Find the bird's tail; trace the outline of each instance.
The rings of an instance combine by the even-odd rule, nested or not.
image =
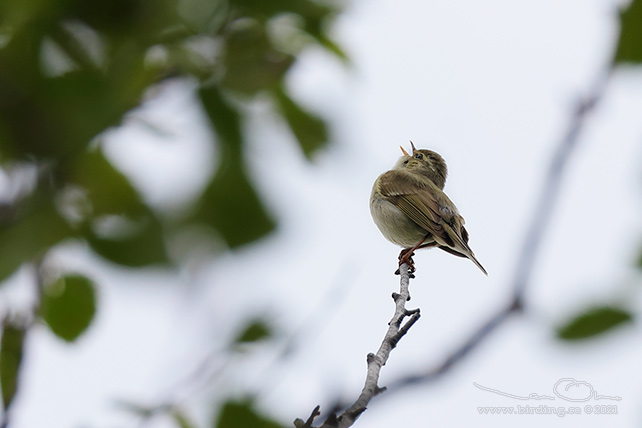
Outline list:
[[[487,276],[488,276],[488,274],[484,267],[481,264],[474,255],[471,250],[466,256]]]
[[[451,247],[443,245],[438,245],[439,248],[449,253],[459,257],[466,258],[470,259],[487,277],[489,275],[485,269],[477,259],[472,251],[466,243],[463,248],[455,250]]]

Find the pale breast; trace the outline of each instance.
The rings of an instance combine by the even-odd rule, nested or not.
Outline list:
[[[370,208],[371,214],[375,223],[385,238],[395,244],[405,248],[411,248],[423,240],[427,233],[426,231],[411,220],[404,214],[393,204],[381,196],[373,193],[370,200]]]

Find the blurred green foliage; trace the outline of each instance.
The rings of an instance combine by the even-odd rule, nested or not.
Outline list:
[[[299,105],[289,96],[284,88],[278,87],[274,92],[278,107],[298,140],[305,155],[310,157],[326,143],[328,136],[328,131],[325,122]]]
[[[165,242],[168,226],[159,215],[147,207],[128,180],[109,163],[95,143],[104,130],[118,125],[131,109],[139,105],[148,88],[168,78],[193,77],[202,83],[198,93],[215,132],[217,149],[222,155],[220,165],[192,213],[172,228],[190,227],[195,223],[209,225],[230,248],[250,243],[274,230],[276,222],[263,203],[247,173],[244,152],[245,104],[258,94],[273,98],[276,113],[280,112],[308,158],[327,143],[328,134],[324,121],[296,103],[286,90],[285,79],[300,52],[310,45],[322,46],[344,61],[345,55],[327,33],[328,24],[339,11],[335,4],[306,0],[274,0],[269,2],[248,0],[99,0],[95,2],[35,1],[0,3],[0,167],[8,168],[17,163],[35,164],[44,178],[38,181],[38,188],[10,203],[17,207],[29,205],[40,209],[17,209],[11,218],[0,218],[0,279],[6,278],[23,263],[32,261],[66,238],[84,239],[97,254],[126,267],[170,263]],[[68,219],[64,209],[52,204],[71,186],[81,189],[86,199],[79,218]],[[110,229],[100,228],[111,215],[118,217]],[[193,41],[201,41],[206,48],[195,49]]]
[[[21,206],[19,212],[19,221],[10,220],[0,226],[0,281],[6,278],[25,262],[33,260],[41,254],[64,239],[74,235],[74,230],[60,215],[54,206],[53,201],[42,200],[33,207]],[[37,194],[36,198],[44,198]]]
[[[43,319],[54,333],[63,340],[71,342],[77,339],[86,329],[90,324],[95,314],[96,308],[96,296],[94,284],[90,279],[84,276],[75,274],[62,277],[43,290],[41,301],[41,314]]]
[[[6,318],[2,324],[2,336],[0,344],[0,381],[3,403],[3,409],[8,409],[17,391],[19,370],[23,354],[23,345],[26,332],[25,327]]]
[[[626,10],[623,11],[620,18],[621,24],[620,37],[615,55],[615,63],[642,63],[642,0],[633,0]]]
[[[217,231],[225,242],[232,248],[255,241],[275,228],[275,222],[262,203],[247,174],[243,154],[243,134],[240,114],[215,86],[209,86],[201,89],[199,93],[201,101],[219,140],[222,144],[220,167],[204,192],[194,217],[195,221],[207,224]]]
[[[240,333],[236,337],[233,342],[233,346],[248,343],[260,341],[271,337],[273,334],[272,328],[266,320],[259,319],[255,319],[248,322]]]
[[[572,341],[590,338],[602,334],[615,328],[621,325],[632,321],[633,317],[631,313],[625,309],[613,306],[603,306],[588,309],[573,318],[558,329],[557,334],[559,338],[568,341]]]
[[[249,104],[258,96],[272,100],[274,111],[282,116],[307,159],[327,144],[328,134],[324,120],[295,102],[284,81],[302,51],[313,45],[322,47],[344,62],[347,56],[328,34],[328,26],[341,8],[327,0],[139,0],[30,0],[0,2],[0,170],[12,181],[10,187],[21,191],[0,195],[0,285],[22,265],[30,263],[37,267],[59,243],[71,239],[86,243],[90,251],[119,266],[136,267],[172,264],[167,235],[205,225],[214,230],[216,237],[230,249],[249,244],[273,231],[277,222],[266,207],[247,170],[245,125]],[[148,206],[127,177],[118,171],[103,154],[100,134],[119,124],[156,86],[166,80],[183,78],[198,82],[197,93],[214,132],[215,151],[221,154],[219,166],[191,211],[171,222]],[[88,328],[96,312],[95,284],[83,275],[67,275],[41,289],[39,311],[31,315],[44,321],[55,335],[66,341],[74,341]],[[21,359],[24,331],[4,322],[0,360],[0,375],[6,408],[15,394]],[[247,404],[227,404],[219,426],[228,426],[253,408]],[[264,324],[254,324],[238,340],[242,342],[261,340],[271,333]],[[12,171],[21,169],[37,171],[34,184]],[[179,426],[192,426],[183,414],[174,415]],[[251,412],[252,422],[264,420]]]

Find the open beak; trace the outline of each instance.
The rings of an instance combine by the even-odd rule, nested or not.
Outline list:
[[[400,148],[403,154],[407,156],[409,156],[409,155],[406,151],[401,145]]]
[[[417,151],[416,147],[415,147],[413,142],[410,139],[410,142],[413,153]]]

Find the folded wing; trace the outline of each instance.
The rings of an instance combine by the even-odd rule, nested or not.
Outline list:
[[[412,174],[402,170],[392,170],[382,175],[380,183],[380,191],[384,196],[409,218],[422,228],[432,235],[440,248],[452,254],[470,259],[487,275],[486,271],[477,259],[468,244],[468,234],[464,226],[465,221],[455,206],[445,193],[430,181],[417,178]]]

